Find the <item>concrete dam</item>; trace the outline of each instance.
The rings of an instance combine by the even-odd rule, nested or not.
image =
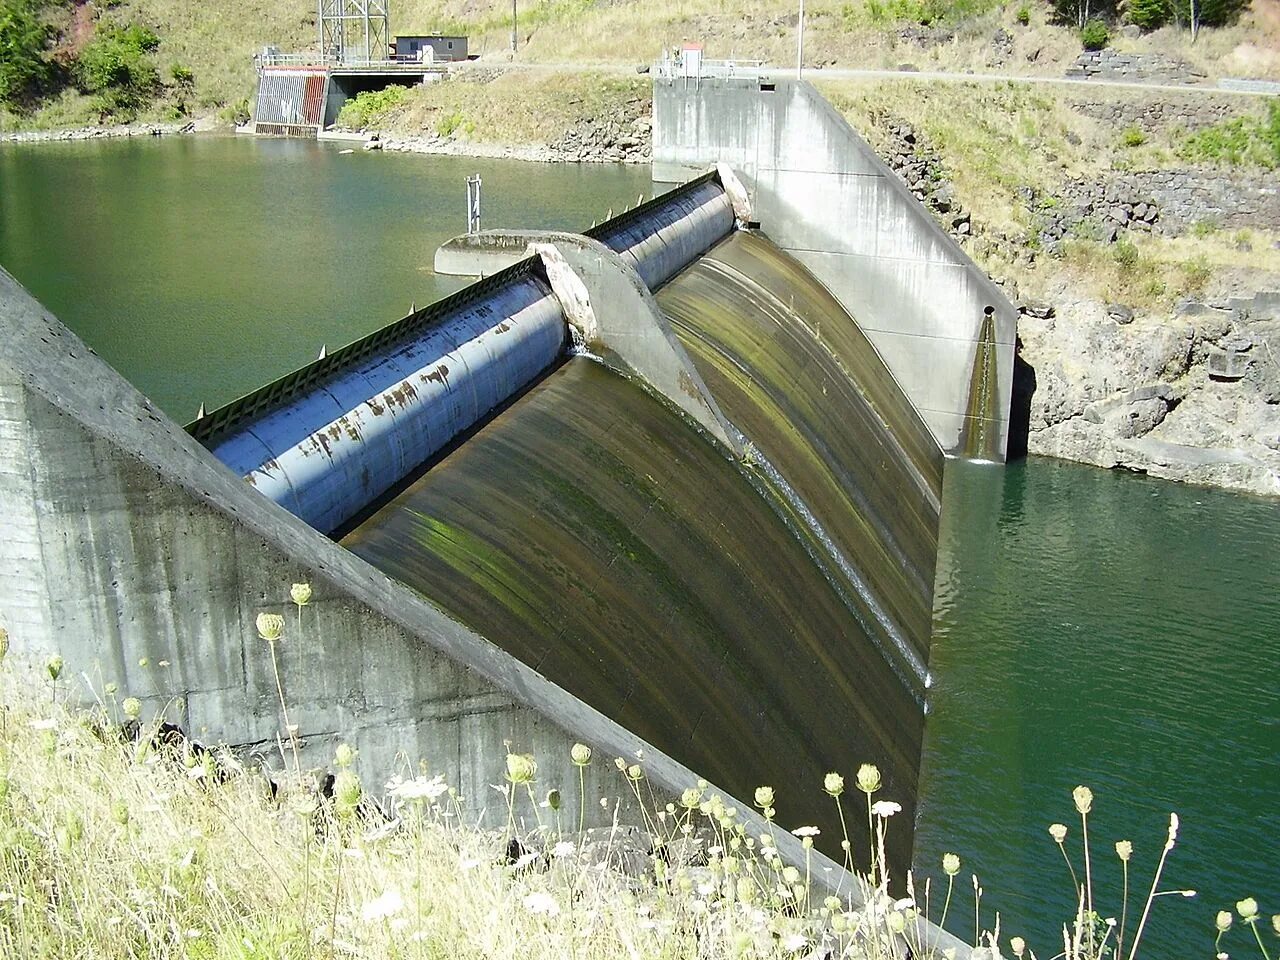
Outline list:
[[[758,232],[735,229],[735,211],[719,174],[701,177],[580,237],[546,238],[585,286],[592,316],[582,319],[556,276],[557,261],[525,256],[486,279],[195,422],[189,429],[216,457],[267,497],[644,740],[740,797],[764,782],[820,784],[824,772],[874,757],[895,796],[914,797],[921,742],[942,463],[941,452],[858,328],[808,271]],[[815,788],[788,798],[788,816],[839,833],[828,798]],[[904,828],[895,852],[905,864],[912,838]]]
[[[12,534],[0,543],[0,614],[26,650],[56,652],[184,725],[235,745],[273,748],[280,726],[270,655],[251,630],[256,613],[284,609],[290,581],[310,580],[315,592],[299,642],[283,644],[282,676],[307,763],[323,767],[340,739],[357,747],[369,778],[421,757],[458,787],[468,813],[505,821],[505,803],[491,788],[508,750],[537,755],[541,785],[570,787],[577,779],[568,748],[580,740],[596,749],[587,794],[627,798],[608,758],[639,760],[654,791],[671,797],[703,776],[747,808],[755,785],[778,786],[782,825],[817,824],[837,858],[840,829],[821,777],[874,761],[904,812],[890,833],[892,860],[908,864],[923,729],[944,449],[934,417],[924,415],[876,340],[830,283],[773,237],[785,215],[751,208],[761,181],[720,167],[582,234],[510,233],[461,238],[442,252],[484,279],[180,428],[4,275],[0,273],[0,497]],[[972,420],[1000,419],[1004,321],[1000,305],[974,319],[968,350],[958,361]],[[983,431],[958,447],[989,460],[1003,457],[1003,436]],[[176,665],[164,678],[138,664],[162,657]],[[613,815],[588,802],[587,823],[607,823]],[[798,844],[781,836],[783,855],[803,863]],[[567,818],[576,817],[576,791],[564,790]]]

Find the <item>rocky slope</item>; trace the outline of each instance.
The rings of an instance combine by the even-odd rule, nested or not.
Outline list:
[[[1280,293],[1181,304],[1174,315],[1134,315],[1127,307],[1074,298],[1063,288],[1055,310],[1036,305],[1020,319],[1021,403],[1029,409],[1028,451],[1109,467],[1123,467],[1161,477],[1269,495],[1280,495]]]

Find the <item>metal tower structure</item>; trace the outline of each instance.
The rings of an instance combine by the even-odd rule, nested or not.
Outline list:
[[[319,25],[321,54],[325,59],[346,62],[360,60],[385,61],[388,57],[388,51],[391,40],[389,24],[389,0],[319,0]]]

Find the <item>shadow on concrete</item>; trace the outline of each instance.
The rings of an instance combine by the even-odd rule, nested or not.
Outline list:
[[[1037,385],[1036,371],[1022,356],[1023,343],[1020,337],[1016,340],[1009,420],[1009,430],[1007,446],[1007,460],[1026,458],[1027,453],[1031,405]]]

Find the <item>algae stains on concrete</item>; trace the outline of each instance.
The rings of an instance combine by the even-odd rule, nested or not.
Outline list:
[[[840,836],[820,787],[824,772],[878,756],[896,798],[914,798],[923,718],[917,704],[794,534],[734,464],[663,404],[600,365],[579,357],[556,370],[342,542],[391,576],[433,597],[452,615],[613,718],[741,796],[763,783],[794,785],[781,809],[789,827],[812,821]],[[898,836],[897,859],[909,857],[910,836]]]
[[[849,568],[843,572],[867,629],[923,697],[923,681],[912,664],[928,663],[942,465],[942,453],[853,320],[803,266],[759,235],[737,232],[665,287],[657,297],[725,413],[794,490],[833,544],[821,544],[821,551],[837,550]]]
[[[731,164],[751,191],[754,215],[775,242],[804,263],[858,319],[945,451],[957,451],[964,420],[970,360],[986,305],[996,308],[1001,409],[1007,411],[1011,389],[1015,312],[1006,299],[832,107],[810,85],[782,79],[764,86],[753,81],[705,78],[696,85],[655,84],[654,171],[659,180],[682,179],[691,169],[720,160]],[[1003,416],[996,425],[1002,451],[1008,420]]]
[[[969,459],[1000,460],[999,438],[992,425],[999,415],[998,364],[994,319],[990,313],[984,319],[979,339],[975,347],[973,366],[969,386],[969,396],[962,442],[963,456]]]
[[[659,798],[677,795],[699,776],[502,651],[254,491],[132,388],[0,270],[0,511],[6,526],[0,541],[0,621],[10,632],[15,657],[38,659],[58,651],[75,670],[150,702],[158,711],[182,697],[184,728],[233,745],[273,744],[281,724],[270,654],[253,629],[256,613],[283,609],[290,580],[309,580],[315,589],[298,642],[282,645],[281,672],[310,766],[328,763],[336,732],[358,749],[366,783],[381,783],[403,757],[425,758],[460,791],[468,820],[505,821],[506,805],[490,787],[508,747],[537,755],[540,783],[563,788],[566,822],[576,818],[578,770],[569,761],[569,747],[579,739],[595,748],[599,757],[644,755],[646,778]],[[586,769],[586,795],[619,797],[617,777],[606,762]],[[793,837],[779,836],[785,860],[803,868],[806,857]],[[588,824],[607,824],[612,814],[589,801],[584,812]],[[824,858],[817,882],[839,882],[840,870]],[[639,822],[639,814],[623,794],[622,822]],[[142,667],[141,659],[171,661],[170,670]],[[754,833],[766,827],[739,801]]]

